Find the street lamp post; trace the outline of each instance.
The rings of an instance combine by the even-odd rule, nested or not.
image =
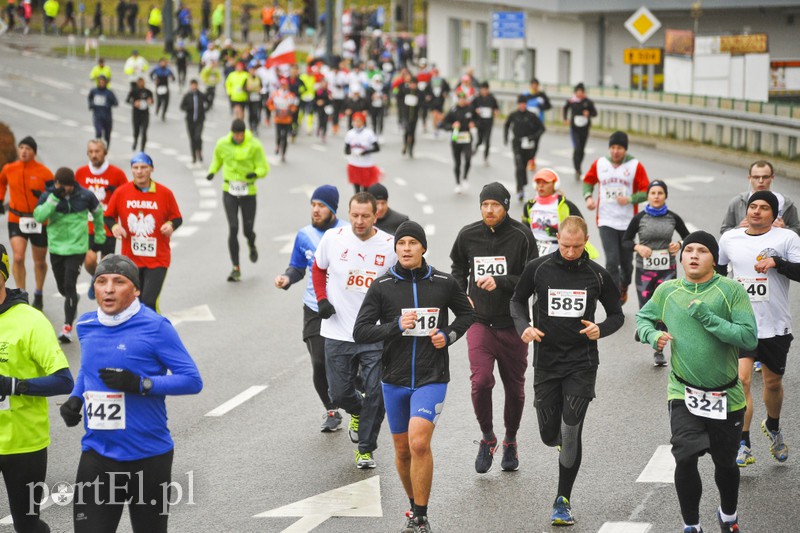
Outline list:
[[[173,11],[173,0],[164,0],[163,7],[163,12],[162,23],[164,31],[164,53],[170,55],[174,52],[174,34]]]

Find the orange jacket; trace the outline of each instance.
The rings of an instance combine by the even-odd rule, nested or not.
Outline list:
[[[293,121],[293,114],[297,108],[296,104],[297,100],[296,96],[290,91],[280,89],[272,93],[267,103],[267,107],[274,113],[273,122],[277,124],[291,124]]]
[[[54,176],[49,168],[34,160],[26,163],[19,161],[6,164],[0,172],[0,202],[4,202],[7,189],[9,193],[9,204],[8,223],[19,223],[20,212],[24,216],[31,216],[38,202],[38,196],[33,194],[33,191],[44,192],[46,187],[53,185]]]
[[[261,14],[262,20],[262,24],[270,26],[274,24],[274,17],[275,7],[265,6],[262,10]]]

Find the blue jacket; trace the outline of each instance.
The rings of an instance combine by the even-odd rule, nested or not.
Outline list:
[[[118,101],[115,95],[110,89],[106,88],[102,89],[98,88],[94,88],[89,92],[88,99],[88,106],[89,108],[97,118],[111,118],[112,110],[111,108],[118,106]]]
[[[325,231],[321,231],[310,224],[301,229],[296,236],[289,267],[297,273],[299,277],[297,281],[303,277],[307,269],[311,271],[314,261],[314,255],[317,247]],[[313,285],[312,277],[309,275],[306,288],[303,299],[304,304],[316,312],[318,311],[318,305]],[[338,218],[336,224],[330,229],[348,225],[348,223]]]

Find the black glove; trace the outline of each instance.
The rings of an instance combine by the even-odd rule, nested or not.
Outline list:
[[[6,214],[5,213],[5,207],[2,201],[0,201],[0,215]]]
[[[254,172],[250,172],[252,173],[248,173],[246,176],[247,179],[255,179],[257,176],[258,175]]]
[[[13,378],[2,375],[0,375],[0,397],[10,396],[14,391],[12,390],[13,386]]]
[[[105,385],[112,389],[137,394],[141,392],[140,387],[141,378],[132,372],[124,369],[114,368],[103,368],[99,370],[99,375]]]
[[[70,396],[68,400],[60,406],[60,414],[65,423],[69,427],[73,427],[79,424],[82,420],[83,402],[80,397]]]
[[[337,312],[336,311],[333,305],[327,299],[323,299],[318,302],[318,313],[319,317],[323,319],[327,319]]]
[[[39,198],[41,196],[42,192],[42,191],[36,189],[32,189],[31,192],[36,198]]]
[[[214,176],[214,173],[209,173],[206,177],[207,180],[209,181],[213,180]]]
[[[62,187],[63,188],[55,188],[52,193],[56,198],[62,199],[66,197],[66,189]]]

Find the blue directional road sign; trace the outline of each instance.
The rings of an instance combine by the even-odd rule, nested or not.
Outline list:
[[[524,46],[526,25],[526,18],[524,12],[492,12],[492,38],[493,46],[506,46],[519,47]]]

